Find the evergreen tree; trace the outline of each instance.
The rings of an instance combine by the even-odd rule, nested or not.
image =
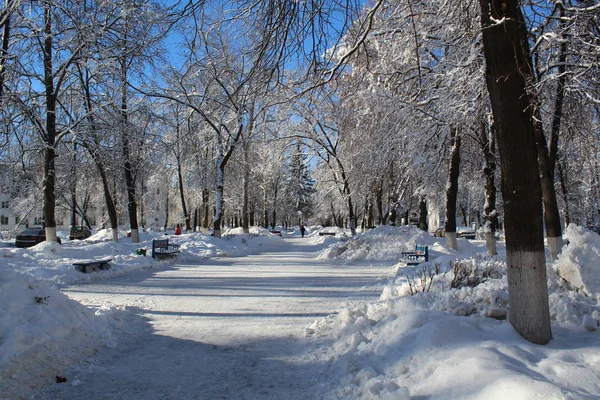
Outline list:
[[[298,225],[312,215],[313,207],[313,200],[315,180],[311,176],[308,163],[309,155],[304,153],[305,145],[300,141],[296,141],[294,152],[289,158],[287,165],[287,194],[288,204],[293,207],[298,216]]]

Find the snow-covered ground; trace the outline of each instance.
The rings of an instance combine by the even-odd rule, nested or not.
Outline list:
[[[149,247],[153,235],[142,236],[144,243],[110,243],[104,231],[83,242],[64,241],[62,246],[45,243],[30,249],[16,249],[6,242],[0,250],[0,398],[103,398],[98,390],[102,388],[111,394],[126,392],[132,398],[227,398],[464,399],[594,399],[600,397],[600,337],[597,329],[600,318],[600,236],[573,225],[565,232],[569,242],[556,264],[548,264],[548,281],[554,339],[546,346],[532,345],[521,338],[506,321],[508,296],[502,243],[497,257],[484,256],[485,243],[460,239],[458,252],[445,247],[443,240],[409,227],[383,227],[349,238],[341,231],[334,237],[318,235],[319,228],[309,229],[308,237],[300,242],[298,232],[286,232],[282,238],[259,229],[246,236],[235,230],[221,240],[197,233],[169,238],[181,244],[182,254],[174,261],[157,261],[136,254],[136,248]],[[430,245],[430,262],[413,267],[396,264],[401,252],[413,249],[416,243]],[[74,260],[112,257],[111,270],[84,274],[73,269]],[[155,372],[171,362],[168,377]],[[49,380],[64,376],[69,381],[51,385]],[[384,284],[377,285],[378,278],[388,277]],[[198,368],[207,368],[204,374],[196,374]],[[151,387],[155,397],[146,397]],[[133,365],[137,371],[124,372]]]

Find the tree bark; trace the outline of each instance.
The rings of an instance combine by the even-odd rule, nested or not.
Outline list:
[[[77,194],[76,196],[77,188],[77,174],[75,170],[76,169],[77,155],[76,156],[77,149],[77,145],[75,141],[73,144],[73,156],[72,160],[73,164],[72,166],[71,199],[72,208],[71,217],[71,227],[77,226]]]
[[[495,174],[496,169],[495,150],[495,127],[492,126],[487,129],[485,123],[482,123],[481,132],[481,142],[484,155],[484,166],[483,171],[485,182],[485,191],[484,218],[486,221],[484,227],[486,242],[486,247],[488,255],[497,255],[497,250],[495,234],[498,228],[498,214],[496,208],[496,197]]]
[[[55,184],[56,178],[55,163],[56,153],[55,149],[56,143],[56,105],[57,101],[54,83],[53,64],[53,40],[51,11],[50,6],[45,6],[44,11],[45,34],[44,39],[44,75],[46,110],[46,114],[44,164],[44,178],[43,183],[44,203],[43,208],[45,233],[47,241],[58,241],[56,230],[55,211]]]
[[[460,150],[461,140],[456,128],[452,127],[450,131],[451,155],[449,166],[448,182],[446,188],[446,204],[445,229],[446,245],[452,249],[457,250],[456,212],[456,208],[458,191],[458,183],[460,167]]]
[[[428,215],[427,210],[427,205],[425,196],[421,196],[420,198],[419,207],[419,229],[420,229],[426,232],[428,231],[428,226],[427,219]]]
[[[550,163],[545,135],[539,119],[534,125],[534,129],[536,138],[537,154],[540,171],[541,186],[544,209],[544,217],[550,262],[554,262],[557,258],[562,248],[562,230],[559,210],[554,185],[553,173],[550,169]]]
[[[208,189],[204,188],[202,191],[202,202],[203,206],[202,207],[203,211],[202,226],[203,232],[204,234],[208,234],[210,226],[210,208],[209,204],[210,194]]]
[[[176,127],[177,142],[176,143],[176,151],[177,171],[180,199],[183,214],[185,222],[186,230],[188,232],[192,231],[190,216],[188,212],[185,197],[184,187],[182,166],[181,161],[181,149],[180,142],[181,138],[180,133],[180,125],[179,120],[177,120]]]
[[[243,198],[242,221],[242,227],[244,233],[249,233],[249,188],[250,172],[250,168],[248,156],[248,143],[247,141],[243,143],[244,160],[243,183]]]
[[[268,195],[267,186],[266,183],[263,192],[263,228],[267,229],[269,225],[268,206]]]
[[[127,196],[131,238],[132,243],[139,243],[140,239],[137,215],[137,209],[135,180],[131,160],[131,151],[129,139],[128,112],[128,92],[127,87],[128,73],[128,69],[125,51],[127,40],[127,33],[125,33],[126,36],[123,41],[124,52],[121,56],[120,62],[121,72],[121,106],[120,110],[121,122],[121,138],[122,140],[121,147],[123,159],[123,166]]]
[[[564,170],[562,162],[559,160],[557,163],[558,166],[559,178],[564,205],[563,206],[563,215],[565,222],[565,226],[569,226],[570,222],[570,216],[568,196],[567,181],[567,176]]]
[[[502,188],[505,213],[504,223],[506,234],[507,262],[509,293],[510,323],[526,340],[538,344],[547,344],[552,337],[550,322],[543,238],[542,201],[532,110],[533,104],[526,88],[532,74],[525,23],[518,0],[480,0],[484,51],[486,63],[486,80],[496,126],[501,164]]]

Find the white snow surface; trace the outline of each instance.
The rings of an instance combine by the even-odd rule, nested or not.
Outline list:
[[[161,262],[136,254],[136,248],[151,248],[151,239],[165,235],[142,233],[142,243],[109,243],[110,231],[103,231],[82,242],[63,240],[63,245],[44,243],[29,249],[17,249],[5,241],[0,248],[0,399],[166,399],[566,399],[600,399],[599,275],[600,236],[573,225],[564,235],[569,240],[556,264],[547,264],[553,339],[547,346],[532,345],[518,335],[504,317],[509,314],[504,246],[498,243],[499,256],[486,256],[484,241],[459,239],[458,252],[445,247],[445,241],[411,227],[382,227],[350,237],[338,229],[335,237],[318,236],[318,232],[331,230],[312,226],[303,240],[295,230],[278,237],[258,228],[245,236],[240,229],[226,232],[221,239],[195,233],[167,237],[181,245],[181,255]],[[401,252],[413,249],[416,243],[430,245],[430,262],[409,268],[398,262]],[[84,274],[73,269],[75,260],[112,258],[110,270]],[[463,266],[469,279],[487,276],[479,285],[450,288],[456,281],[453,266]]]

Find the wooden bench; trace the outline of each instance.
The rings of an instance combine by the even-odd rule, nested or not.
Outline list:
[[[282,236],[281,231],[279,230],[271,230],[270,233],[280,236]]]
[[[108,264],[113,259],[109,258],[108,259],[90,260],[80,261],[73,264],[78,271],[85,273],[92,272],[100,270],[105,270],[110,269],[110,265]]]
[[[319,232],[319,236],[334,236],[336,235],[335,232]]]
[[[176,244],[169,243],[169,239],[153,239],[152,244],[152,258],[156,258],[173,256],[177,255],[180,251],[179,249],[180,245]]]
[[[408,266],[409,265],[417,265],[423,262],[428,262],[428,257],[429,255],[428,250],[428,246],[424,245],[415,245],[415,251],[406,252],[402,252],[401,255],[402,256],[400,261],[404,263]]]

